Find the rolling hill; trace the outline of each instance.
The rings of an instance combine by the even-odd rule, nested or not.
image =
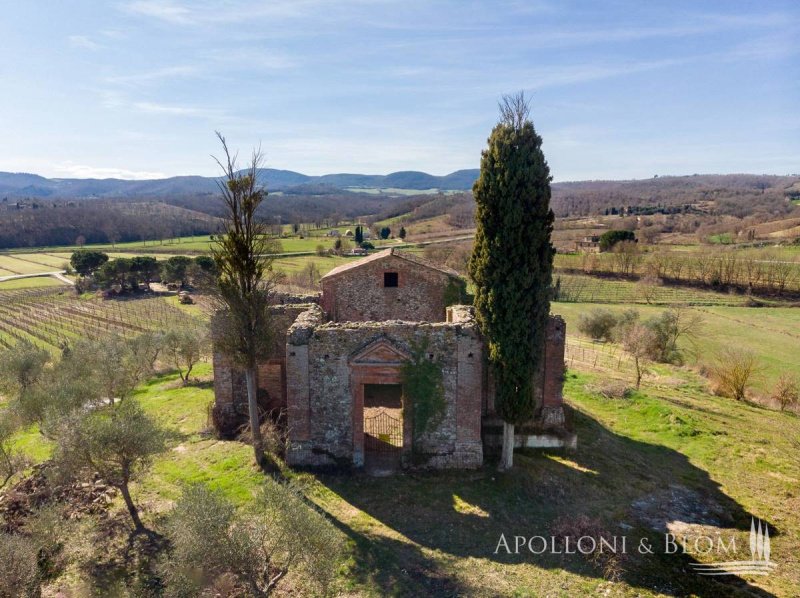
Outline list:
[[[213,193],[217,191],[217,178],[197,176],[179,176],[162,179],[144,180],[45,178],[35,174],[0,172],[0,196],[11,198],[130,198],[141,197],[156,198],[173,195],[187,195]],[[444,176],[436,176],[416,171],[397,172],[386,175],[370,175],[345,173],[311,176],[289,170],[261,169],[259,174],[269,190],[290,190],[298,186],[341,189],[358,188],[396,188],[416,190],[469,190],[478,175],[478,169],[459,170]]]

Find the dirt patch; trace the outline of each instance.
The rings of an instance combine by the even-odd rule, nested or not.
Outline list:
[[[117,493],[116,489],[96,477],[90,481],[65,483],[57,483],[53,481],[52,468],[47,462],[33,467],[31,474],[0,495],[0,514],[3,520],[3,530],[7,532],[15,531],[24,525],[26,519],[36,510],[46,505],[53,504],[63,506],[63,515],[65,519],[78,519],[86,515],[100,515],[106,512]]]
[[[690,526],[701,526],[728,527],[732,522],[729,515],[725,513],[721,506],[703,494],[680,485],[670,485],[668,488],[649,494],[638,499],[631,504],[633,514],[646,526],[656,531],[663,533]]]

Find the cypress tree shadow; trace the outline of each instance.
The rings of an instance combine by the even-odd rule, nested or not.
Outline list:
[[[714,526],[727,538],[732,530],[749,531],[751,514],[723,492],[707,472],[690,463],[685,455],[663,446],[644,443],[617,434],[578,411],[574,418],[580,441],[576,453],[519,452],[516,469],[504,475],[491,470],[414,473],[387,478],[323,475],[319,480],[340,497],[411,541],[405,542],[360,529],[345,520],[337,523],[356,543],[358,561],[354,571],[361,580],[371,579],[385,590],[399,582],[429,593],[441,582],[441,594],[437,589],[430,595],[450,595],[459,591],[459,583],[441,560],[428,558],[416,545],[457,557],[476,557],[509,566],[525,565],[552,570],[562,569],[589,577],[601,578],[609,573],[580,554],[534,554],[525,548],[512,555],[497,547],[503,533],[513,553],[515,535],[550,537],[582,516],[598,522],[612,535],[627,537],[629,558],[624,559],[618,577],[631,586],[676,595],[721,596],[742,592],[762,596],[772,595],[738,577],[712,578],[698,576],[689,565],[695,560],[687,554],[664,554],[664,527],[676,518],[684,523]],[[636,554],[639,539],[646,538],[654,548],[653,554]],[[397,572],[417,567],[423,573],[408,581]],[[779,534],[770,521],[770,535]],[[723,555],[715,560],[734,560]]]

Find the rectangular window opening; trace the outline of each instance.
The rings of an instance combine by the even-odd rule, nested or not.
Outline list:
[[[398,272],[384,272],[384,287],[398,287]]]

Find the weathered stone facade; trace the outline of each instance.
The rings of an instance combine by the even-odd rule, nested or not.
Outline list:
[[[332,465],[346,463],[359,467],[364,464],[364,384],[403,384],[401,366],[417,348],[425,346],[426,358],[441,366],[445,406],[443,417],[437,426],[418,437],[413,436],[413,405],[403,402],[403,426],[402,463],[408,466],[417,465],[433,467],[477,467],[483,463],[480,421],[481,423],[483,374],[482,342],[473,319],[449,323],[411,323],[394,320],[378,322],[327,322],[321,309],[313,308],[298,318],[287,335],[287,378],[290,431],[290,444],[286,460],[292,465]]]
[[[266,394],[266,406],[285,409],[288,437],[287,462],[294,466],[360,467],[376,455],[376,447],[388,446],[403,467],[468,468],[481,466],[486,448],[494,448],[497,419],[494,413],[493,384],[486,360],[486,350],[470,305],[445,306],[453,299],[453,288],[463,284],[454,272],[434,266],[414,256],[389,249],[333,271],[322,279],[323,293],[319,305],[277,305],[285,330],[285,347],[259,369],[259,389]],[[537,413],[530,426],[518,426],[517,445],[526,446],[563,439],[564,419],[561,391],[563,380],[565,327],[562,318],[550,317],[543,369],[536,378]],[[427,405],[414,405],[405,391],[409,373],[421,360],[441,377],[435,393],[439,400],[437,415],[424,430],[418,426]],[[246,396],[243,379],[219,355],[215,355],[216,408],[246,414]],[[380,390],[397,389],[398,404],[377,407],[371,403]],[[394,428],[377,430],[371,422],[383,417]]]

